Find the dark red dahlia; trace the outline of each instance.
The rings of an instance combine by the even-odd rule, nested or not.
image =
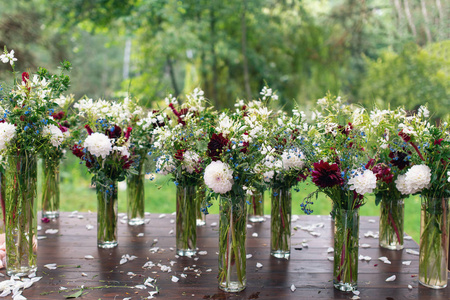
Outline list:
[[[378,181],[379,180],[380,180],[388,184],[392,182],[394,176],[390,169],[387,165],[383,163],[378,163],[380,164],[375,165],[372,170],[375,175],[376,175]]]
[[[83,157],[84,153],[83,151],[84,149],[85,148],[77,144],[76,144],[72,146],[72,150],[71,148],[73,154],[79,158]]]
[[[128,127],[124,137],[125,137],[125,141],[129,141],[128,140],[132,131],[132,127]]]
[[[404,130],[401,130],[398,135],[402,138],[404,142],[408,143],[411,139],[411,137],[407,134],[402,131]]]
[[[442,141],[445,139],[442,138],[434,141],[434,145],[439,145],[440,146]]]
[[[52,116],[55,120],[61,120],[63,117],[64,119],[65,113],[64,111],[61,111],[57,113],[53,113]]]
[[[314,169],[312,172],[312,181],[318,186],[324,188],[328,187],[332,187],[336,185],[344,185],[344,180],[341,175],[339,167],[336,163],[331,165],[327,162],[321,161],[312,165]]]
[[[22,75],[22,82],[26,84],[29,80],[29,73],[27,72],[23,72]]]
[[[348,126],[343,126],[339,125],[338,128],[341,133],[346,135],[347,136],[348,136],[350,132],[353,128],[352,124],[349,121]]]
[[[57,124],[59,125],[59,129],[62,130],[60,131],[64,133],[68,131],[68,128],[64,126],[61,125],[61,124]]]
[[[182,161],[184,156],[184,152],[187,150],[183,149],[179,149],[174,156],[175,159]]]
[[[115,125],[113,126],[115,127],[110,127],[112,128],[106,130],[105,134],[111,139],[115,139],[120,138],[122,133],[122,129],[119,126]]]
[[[410,151],[406,152],[400,151],[394,151],[396,152],[391,152],[390,151],[389,156],[392,160],[391,159],[390,163],[395,166],[400,170],[404,170],[403,169],[410,165],[410,161],[406,158],[412,153]]]
[[[229,145],[229,141],[228,139],[224,137],[222,133],[218,134],[218,135],[214,133],[211,138],[209,143],[208,144],[208,150],[207,155],[214,161],[220,160],[219,159],[221,154]]]

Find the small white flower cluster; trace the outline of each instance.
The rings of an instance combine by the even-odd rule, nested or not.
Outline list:
[[[196,152],[188,150],[188,151],[185,152],[183,156],[183,162],[182,169],[186,170],[189,174],[192,174],[198,167],[201,162],[201,160],[200,156]]]
[[[74,96],[75,95],[71,94],[67,96],[61,95],[60,96],[60,97],[53,100],[59,107],[63,108],[68,104],[74,101]]]
[[[427,118],[429,117],[429,113],[430,113],[426,106],[420,106],[418,110],[417,116],[420,118]]]
[[[260,93],[263,97],[262,96],[262,100],[266,100],[267,98],[271,98],[273,100],[278,100],[278,95],[274,94],[271,88],[264,86],[261,92]]]
[[[396,181],[395,181],[397,189],[403,194],[405,195],[418,193],[419,192],[426,188],[428,188],[431,181],[431,169],[426,165],[415,165],[408,170],[404,175],[399,175]]]
[[[193,92],[191,94],[187,94],[187,103],[186,103],[189,108],[189,111],[197,111],[201,112],[205,110],[205,105],[204,107],[205,102],[204,91],[198,88],[195,88]]]
[[[106,134],[95,132],[88,136],[84,142],[84,147],[93,155],[97,157],[101,157],[104,159],[113,151],[111,140]]]
[[[63,133],[58,126],[51,124],[49,124],[44,127],[42,132],[43,136],[49,136],[51,144],[55,147],[57,147],[61,145],[64,139],[64,135]]]
[[[304,155],[299,149],[295,148],[283,152],[282,157],[281,155],[283,169],[286,170],[294,169],[299,170],[303,168],[305,164],[304,161]]]
[[[147,130],[150,127],[157,124],[158,122],[163,123],[168,114],[164,113],[162,115],[153,113],[152,111],[149,111],[146,117],[139,120],[136,124],[142,128],[143,130]]]
[[[13,65],[16,60],[17,62],[17,58],[14,57],[14,50],[11,50],[10,53],[7,53],[6,51],[2,54],[0,56],[0,60],[4,63],[10,63],[10,65]]]
[[[166,175],[175,171],[176,169],[176,167],[172,158],[173,157],[167,156],[162,156],[157,159],[156,166],[156,173],[160,174],[165,176]]]
[[[129,120],[132,114],[126,105],[122,103],[112,102],[100,99],[96,101],[92,99],[82,99],[74,105],[74,108],[78,109],[79,115],[85,118],[94,120],[101,119],[107,119],[111,122],[117,124],[121,124]]]
[[[7,122],[3,122],[5,123],[0,123],[0,151],[5,150],[10,141],[16,136],[16,126]]]
[[[357,191],[356,192],[361,195],[365,195],[367,193],[372,193],[375,188],[376,188],[377,180],[376,175],[370,170],[364,170],[363,172],[359,171],[355,171],[356,176],[352,177],[348,182],[349,188],[351,190]]]
[[[207,186],[216,193],[223,194],[229,192],[232,188],[234,182],[233,177],[233,172],[229,165],[220,161],[212,161],[205,169],[204,179],[206,186]]]

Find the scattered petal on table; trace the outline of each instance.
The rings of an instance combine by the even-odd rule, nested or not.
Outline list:
[[[262,268],[263,266],[261,263],[257,262],[256,267],[258,268]]]
[[[86,227],[87,230],[91,230],[94,229],[94,226],[90,224],[87,224]]]
[[[333,253],[334,252],[334,248],[332,247],[328,247],[327,252],[328,253]]]
[[[84,277],[88,277],[88,275],[87,274],[83,272],[83,273],[80,274]]]
[[[46,268],[51,270],[56,269],[57,269],[57,264],[55,263],[51,263],[53,264],[47,264],[43,266],[46,267]]]
[[[158,218],[161,218],[159,219],[164,218],[166,217],[166,214],[160,214]]]
[[[254,232],[252,235],[252,237],[258,237],[258,233]]]
[[[372,247],[368,244],[363,244],[359,246],[362,248],[368,248]]]
[[[94,259],[95,258],[91,255],[85,255],[85,257],[84,258],[88,260]]]
[[[293,283],[290,288],[293,293],[296,289],[295,285]]]
[[[410,249],[406,249],[406,253],[413,255],[419,255],[419,252],[415,250]]]
[[[57,229],[47,229],[45,232],[45,234],[54,234],[58,233],[59,230]]]
[[[377,221],[373,219],[369,219],[368,222],[370,223],[374,223]]]
[[[360,291],[356,290],[354,290],[351,292],[355,295],[359,296],[360,295]]]
[[[199,250],[198,255],[203,255],[201,256],[207,255],[207,251],[200,251]]]
[[[247,254],[246,257],[248,259],[252,258],[252,254]]]
[[[139,237],[144,237],[144,233],[140,233],[136,236]]]
[[[215,222],[213,222],[209,225],[212,227],[218,226],[217,225],[217,223]]]
[[[179,278],[175,276],[172,276],[171,281],[176,283],[177,282],[179,281]]]
[[[389,277],[386,279],[386,282],[391,282],[396,280],[396,275],[393,275]]]
[[[410,290],[414,288],[410,285],[408,285],[408,289],[410,289]]]
[[[334,261],[334,257],[330,257],[332,256],[326,258],[330,261]]]
[[[411,261],[403,261],[402,264],[405,265],[409,266],[411,263]]]

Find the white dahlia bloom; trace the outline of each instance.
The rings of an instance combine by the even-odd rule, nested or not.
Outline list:
[[[415,165],[408,170],[405,174],[405,179],[406,183],[409,188],[410,194],[414,194],[421,191],[425,188],[428,188],[431,180],[431,169],[426,165]]]
[[[15,137],[16,133],[16,126],[7,122],[3,122],[5,123],[0,123],[0,151],[6,149],[7,144]]]
[[[220,161],[213,161],[205,168],[204,181],[206,185],[210,188],[216,193],[223,194],[231,190],[234,182],[233,177],[233,172],[229,166],[229,165]]]
[[[105,134],[96,132],[97,133],[93,133],[87,137],[84,143],[84,147],[93,155],[97,157],[107,158],[105,157],[110,154],[112,150],[112,146],[111,141]]]
[[[401,194],[406,195],[410,194],[410,189],[408,185],[406,183],[406,175],[398,175],[397,180],[395,180],[396,187]]]
[[[173,157],[167,156],[162,156],[158,158],[156,164],[156,173],[160,174],[165,176],[166,175],[175,171],[176,169],[176,167],[172,158]]]
[[[377,179],[375,174],[370,170],[366,170],[363,172],[359,172],[352,178],[348,181],[350,191],[351,190],[355,190],[358,194],[363,195],[367,193],[371,193],[376,187],[376,183]]]
[[[282,156],[281,156],[283,168],[284,170],[297,169],[301,169],[303,168],[305,164],[303,160],[304,156],[302,152],[298,149],[290,149],[288,150],[283,152]]]
[[[184,163],[182,167],[182,169],[186,170],[189,174],[191,174],[197,169],[198,171],[198,167],[201,162],[201,158],[200,157],[195,151],[186,151],[183,156]]]
[[[59,127],[53,124],[49,124],[44,127],[42,132],[43,136],[49,136],[51,144],[55,147],[58,147],[62,143],[64,139],[64,135],[62,131],[61,131]]]

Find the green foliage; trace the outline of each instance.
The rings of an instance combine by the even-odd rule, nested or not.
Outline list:
[[[366,105],[371,106],[375,103],[380,108],[403,106],[408,110],[415,110],[421,105],[428,104],[428,108],[435,113],[434,117],[438,119],[448,117],[449,112],[448,108],[450,104],[450,87],[449,56],[447,55],[450,50],[450,41],[432,44],[426,48],[422,48],[412,43],[405,45],[402,51],[398,54],[388,50],[383,51],[378,59],[374,60],[367,58],[367,73],[360,92],[360,97]]]

